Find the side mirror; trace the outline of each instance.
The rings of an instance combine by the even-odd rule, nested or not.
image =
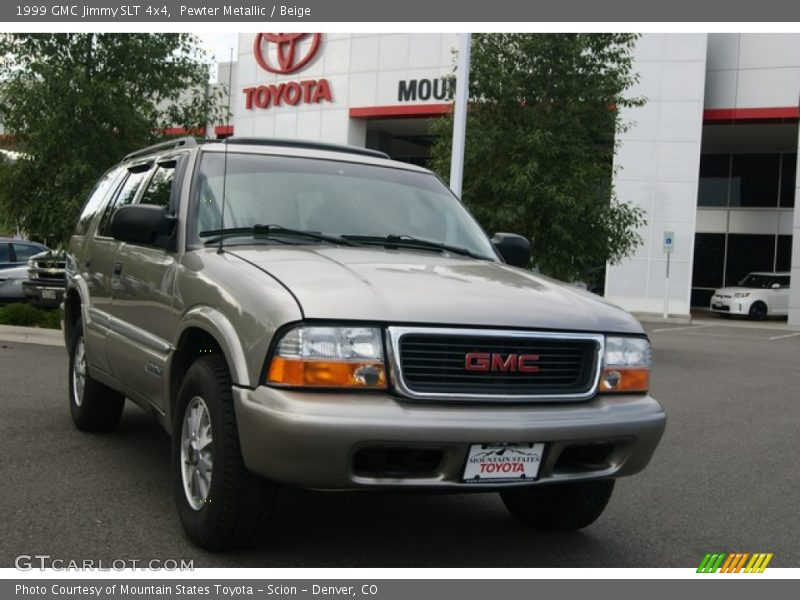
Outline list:
[[[115,239],[135,244],[162,247],[166,249],[170,249],[173,234],[177,220],[174,216],[168,214],[165,207],[153,205],[133,204],[120,207],[115,212],[111,221],[111,234]]]
[[[771,289],[775,290],[776,289],[780,289],[780,287],[781,287],[779,283],[774,283],[772,284],[771,285]]]
[[[491,240],[492,243],[506,263],[513,266],[524,268],[529,268],[531,259],[531,242],[526,238],[517,234],[507,233],[496,233]]]

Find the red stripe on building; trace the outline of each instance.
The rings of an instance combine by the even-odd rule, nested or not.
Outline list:
[[[205,135],[205,128],[201,128],[195,129],[190,130],[182,127],[169,127],[162,130],[162,134],[169,136],[188,136],[186,135],[201,137]]]
[[[800,118],[800,107],[796,106],[788,107],[746,108],[731,108],[709,109],[704,110],[703,119],[704,123],[718,123],[723,122],[727,123],[740,122],[758,122],[771,121],[775,122],[792,121],[798,121]]]
[[[418,117],[423,118],[440,116],[451,112],[453,104],[449,103],[440,103],[438,104],[421,104],[399,105],[367,107],[358,107],[349,109],[349,116],[352,118],[364,118],[368,119],[387,118]]]
[[[216,127],[215,125],[214,132],[217,137],[222,136],[232,136],[234,132],[234,127],[231,125],[221,125]]]

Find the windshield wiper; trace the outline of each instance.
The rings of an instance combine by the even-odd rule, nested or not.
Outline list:
[[[286,228],[279,225],[263,225],[257,224],[251,227],[226,228],[202,231],[198,236],[202,238],[209,237],[203,244],[207,245],[218,242],[222,239],[229,237],[244,236],[250,236],[257,238],[296,237],[342,245],[353,246],[355,243],[343,237],[310,231]]]
[[[392,235],[382,236],[352,235],[346,234],[341,237],[349,241],[361,244],[375,244],[382,245],[386,248],[407,248],[429,250],[444,252],[481,259],[486,259],[488,258],[474,253],[468,249],[428,240],[416,238],[409,235]]]

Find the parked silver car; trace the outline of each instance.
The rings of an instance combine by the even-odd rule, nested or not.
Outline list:
[[[203,145],[186,138],[134,152],[103,176],[84,208],[68,249],[64,331],[70,358],[68,401],[75,424],[83,430],[109,430],[118,423],[126,396],[155,416],[172,437],[172,473],[179,516],[191,540],[207,548],[229,548],[249,544],[267,534],[277,486],[286,484],[321,490],[363,489],[496,491],[519,520],[538,529],[567,531],[587,526],[600,516],[611,495],[616,478],[642,471],[655,451],[665,426],[665,411],[648,393],[652,349],[640,324],[627,313],[592,294],[531,273],[529,241],[507,233],[488,238],[462,204],[433,173],[369,150],[293,141],[244,139]]]

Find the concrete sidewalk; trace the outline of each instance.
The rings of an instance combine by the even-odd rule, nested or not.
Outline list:
[[[0,325],[0,342],[11,342],[63,347],[64,343],[63,334],[61,330],[4,325]]]

